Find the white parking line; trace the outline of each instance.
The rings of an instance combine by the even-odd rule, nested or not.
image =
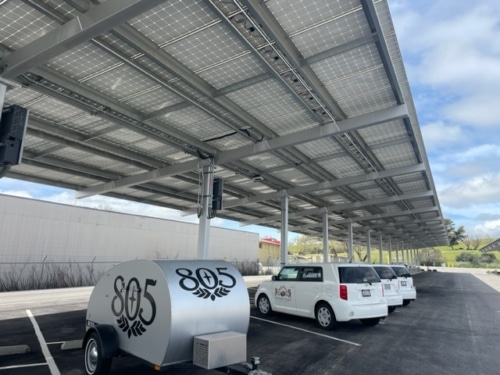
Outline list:
[[[60,372],[52,356],[51,355],[45,340],[36,320],[30,310],[26,310],[26,312],[31,321],[38,339],[43,353],[50,371],[52,375],[60,375]]]
[[[35,363],[33,364],[19,365],[15,365],[3,367],[0,367],[0,371],[5,370],[21,368],[36,367],[41,366],[45,366],[48,364],[46,363]]]
[[[331,336],[323,334],[292,326],[276,322],[261,318],[253,316],[250,317],[253,319],[264,321],[273,324],[281,326],[300,331],[309,333],[318,336],[333,340],[338,341],[349,344],[355,346],[362,346],[361,344],[341,339]]]

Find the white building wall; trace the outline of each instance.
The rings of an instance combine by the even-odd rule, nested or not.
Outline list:
[[[95,261],[121,261],[138,258],[153,259],[159,258],[176,259],[194,259],[197,255],[198,224],[194,224],[85,208],[15,197],[0,195],[0,263],[7,262],[41,261],[45,258],[49,261],[86,261],[95,259]],[[211,227],[209,259],[224,259],[230,261],[257,261],[259,236],[255,233]]]

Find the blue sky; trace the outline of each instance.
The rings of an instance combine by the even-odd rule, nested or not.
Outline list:
[[[392,16],[424,139],[425,145],[438,195],[444,216],[453,220],[457,226],[463,225],[470,236],[500,238],[500,17],[500,0],[465,1],[449,0],[388,0]],[[15,195],[97,208],[109,208],[130,213],[193,222],[197,222],[196,216],[183,217],[177,211],[97,196],[80,200],[73,198],[75,192],[4,178],[0,180],[0,193]],[[259,232],[261,236],[281,237],[275,229],[252,226],[242,227],[237,223],[215,218],[211,225]]]
[[[445,0],[389,0],[392,17],[417,111],[426,149],[438,195],[444,216],[465,227],[468,234],[483,237],[500,237],[500,35],[500,2],[496,0],[466,1]]]

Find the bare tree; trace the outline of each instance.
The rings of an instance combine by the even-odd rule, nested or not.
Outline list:
[[[471,250],[472,245],[473,241],[473,236],[467,235],[466,235],[463,240],[462,242],[466,245],[466,250]]]
[[[355,245],[357,246],[353,246],[353,250],[354,252],[358,257],[360,261],[364,261],[366,259],[366,255],[365,257],[362,257],[362,248],[363,247]]]
[[[481,239],[477,236],[475,236],[472,241],[472,243],[471,245],[474,250],[478,250],[479,248],[481,243]]]

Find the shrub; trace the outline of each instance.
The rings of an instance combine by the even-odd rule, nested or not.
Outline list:
[[[480,261],[484,263],[492,263],[496,261],[496,258],[495,254],[491,253],[482,253],[480,257]]]
[[[459,262],[464,262],[475,263],[475,264],[479,263],[480,259],[480,258],[478,255],[470,253],[471,252],[461,252],[460,254],[456,256],[456,261]]]

